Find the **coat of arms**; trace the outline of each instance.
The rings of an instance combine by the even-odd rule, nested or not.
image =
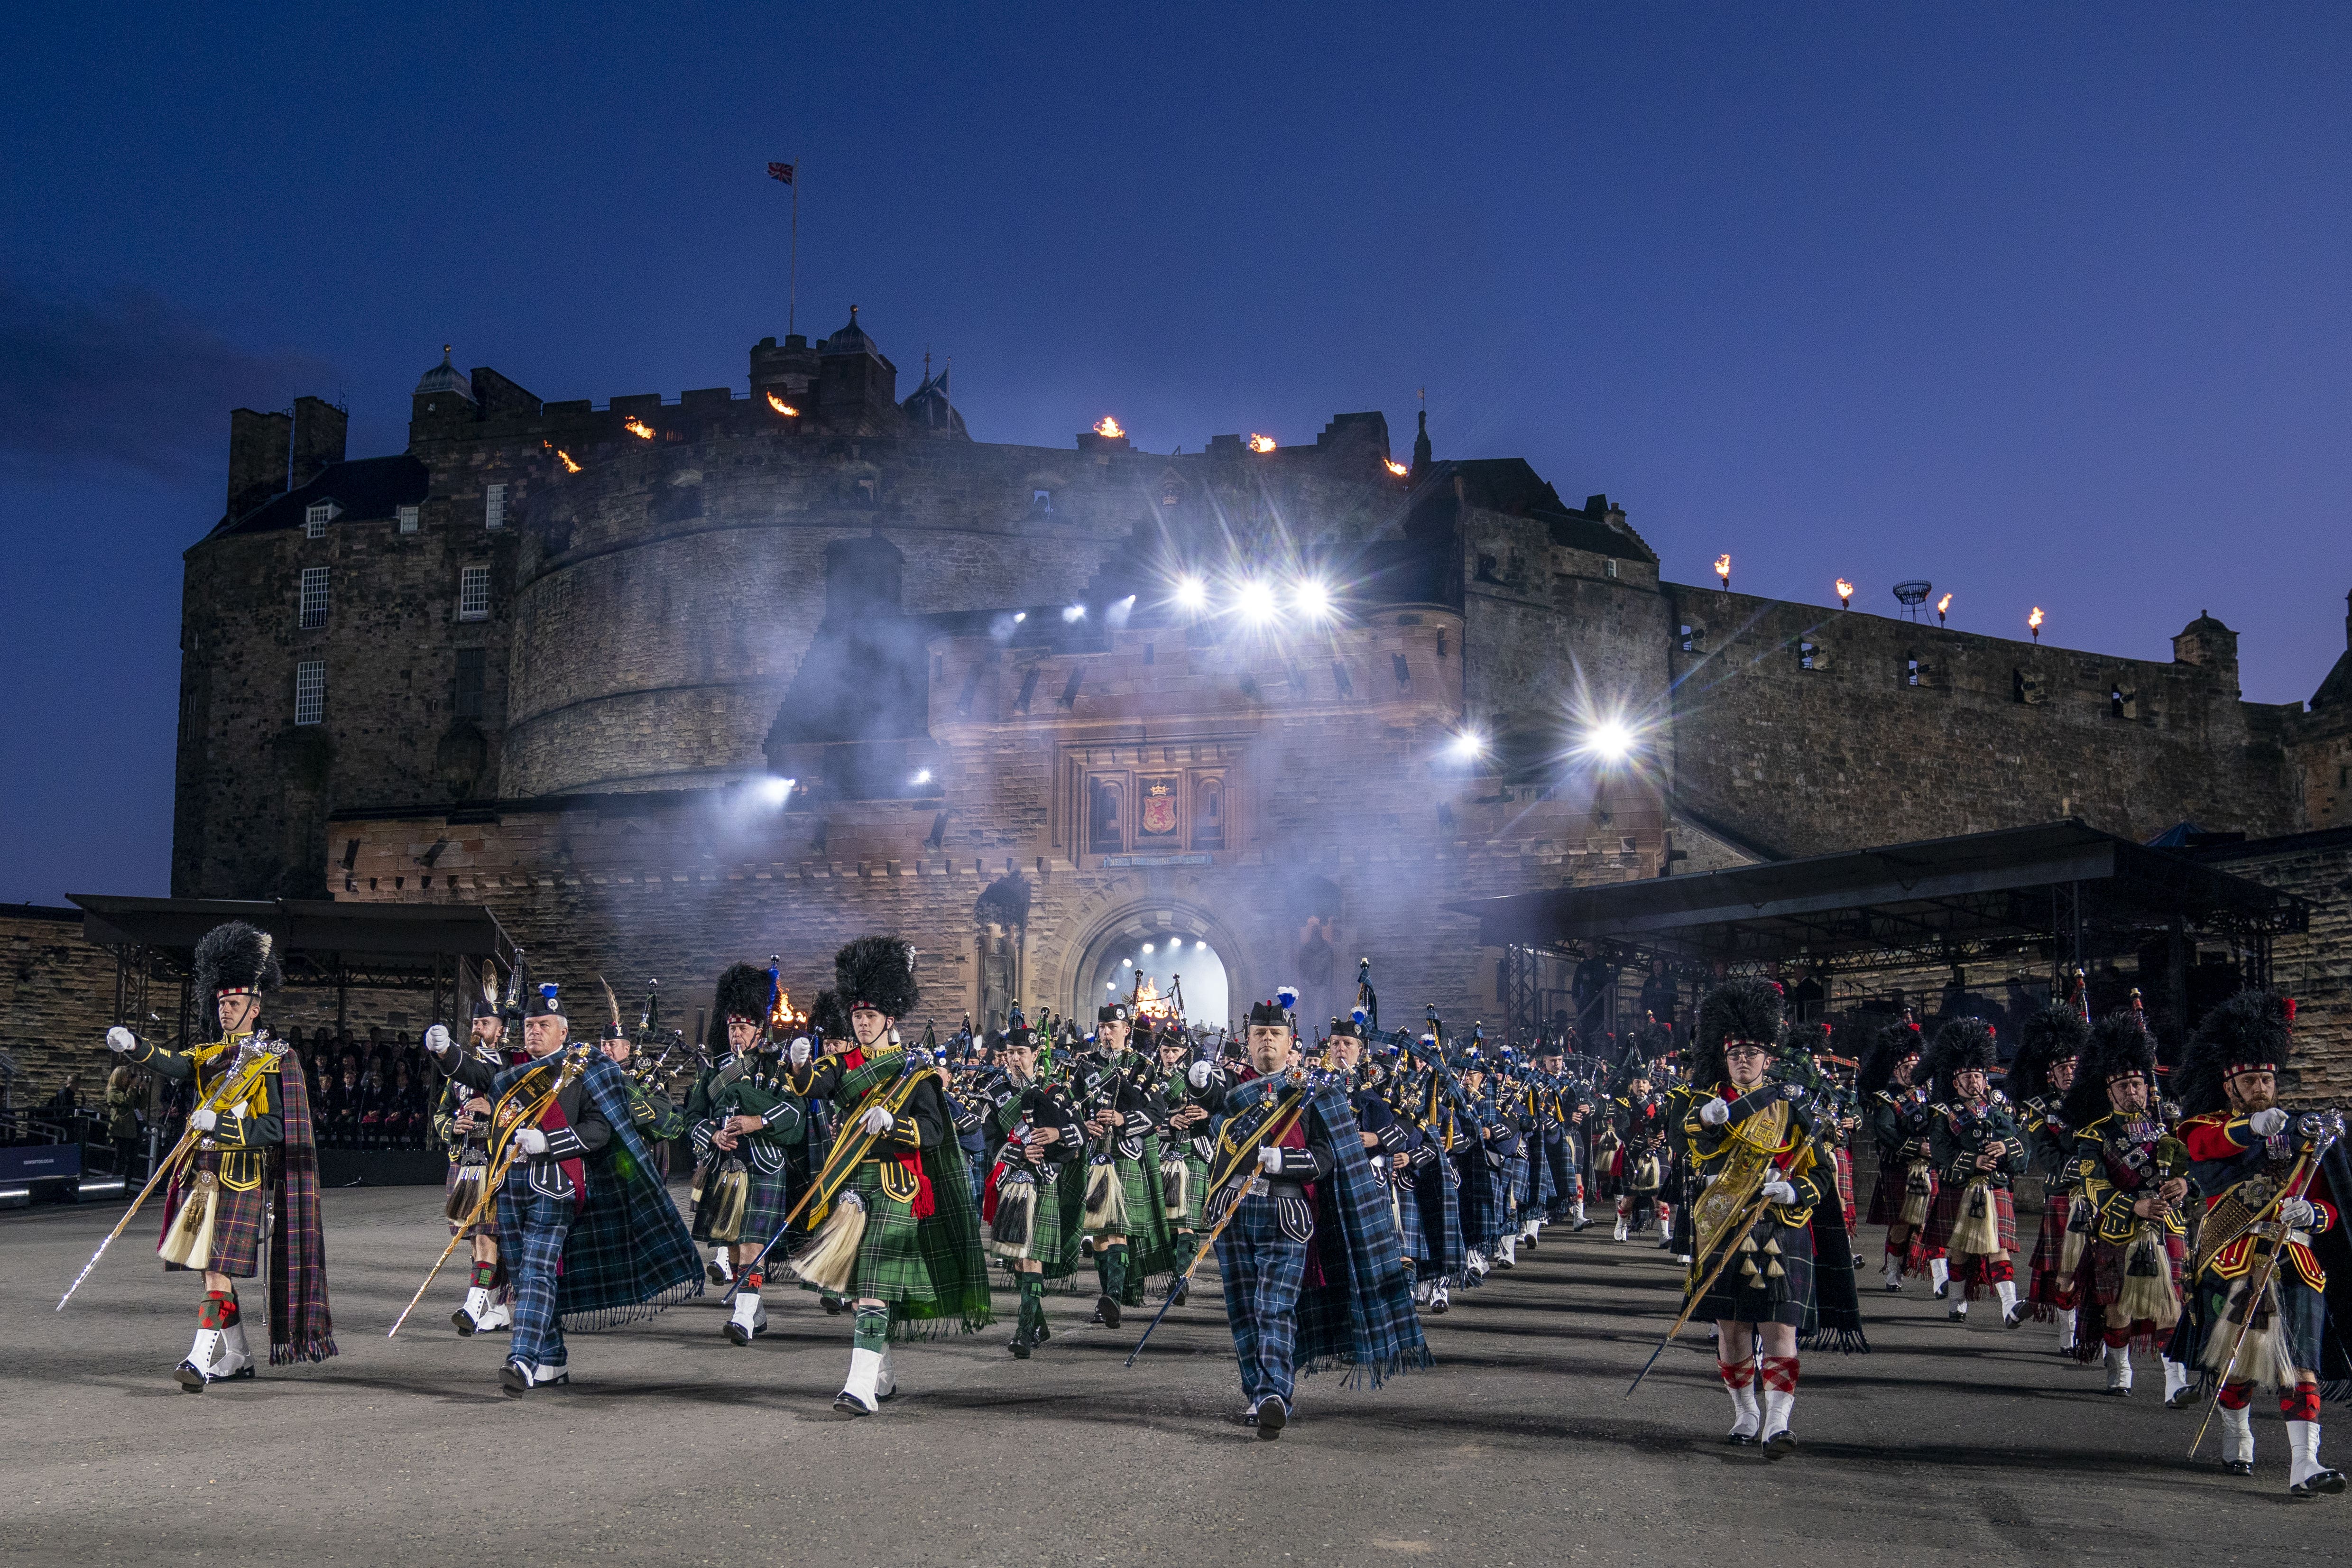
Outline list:
[[[1176,834],[1178,824],[1176,779],[1169,777],[1138,779],[1138,785],[1142,804],[1140,828],[1144,837],[1168,837]]]

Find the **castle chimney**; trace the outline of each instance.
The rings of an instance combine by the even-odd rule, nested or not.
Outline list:
[[[247,408],[236,408],[231,414],[231,447],[227,479],[226,513],[231,519],[241,515],[286,489],[292,419],[284,413],[261,413]]]
[[[328,468],[345,460],[348,417],[346,411],[314,396],[303,395],[295,400],[289,487],[298,489],[312,481]]]

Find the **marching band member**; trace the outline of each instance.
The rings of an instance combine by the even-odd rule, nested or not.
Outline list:
[[[2043,1216],[2030,1264],[2024,1298],[2030,1315],[2059,1324],[2059,1351],[2070,1352],[2076,1342],[2077,1269],[2089,1219],[2086,1212],[2082,1229],[2074,1225],[2074,1198],[2078,1189],[2074,1131],[2065,1116],[2065,1104],[2077,1075],[2078,1061],[2089,1030],[2074,1006],[2053,1003],[2031,1015],[2021,1030],[2021,1047],[2007,1071],[2005,1086],[2028,1142],[2030,1166],[2042,1176],[2045,1196]]]
[[[464,1232],[468,1238],[472,1266],[466,1298],[452,1316],[453,1325],[461,1335],[493,1332],[512,1327],[512,1288],[500,1266],[495,1205],[468,1229],[464,1223],[480,1205],[488,1169],[489,1101],[451,1077],[445,1079],[433,1122],[451,1159],[445,1184],[445,1209],[454,1236]],[[495,998],[493,980],[485,976],[485,994],[474,1003],[466,1049],[482,1060],[501,1068],[509,1064],[503,1049],[505,1023]]]
[[[771,972],[740,962],[721,973],[711,1008],[713,1047],[723,1041],[729,1053],[717,1072],[699,1086],[688,1107],[689,1130],[698,1156],[693,1239],[726,1248],[736,1289],[732,1313],[724,1331],[731,1343],[744,1347],[767,1328],[759,1258],[791,1210],[788,1146],[805,1134],[805,1110],[780,1058],[784,1045],[769,1031],[776,985]]]
[[[2155,1045],[2135,1014],[2118,1011],[2098,1021],[2082,1052],[2074,1087],[2062,1105],[2060,1116],[2075,1126],[2074,1177],[2091,1217],[2075,1282],[2081,1340],[2076,1359],[2104,1358],[2109,1394],[2127,1396],[2133,1385],[2131,1344],[2151,1348],[2168,1343],[2179,1315],[2179,1285],[2186,1235],[2185,1213],[2195,1194],[2188,1176],[2190,1158],[2158,1110]],[[2188,1367],[2166,1354],[2162,1359],[2167,1405],[2181,1404],[2189,1394]]]
[[[1949,1279],[1960,1287],[1949,1299],[1947,1316],[1950,1321],[1964,1321],[1969,1301],[1987,1289],[2000,1301],[2005,1327],[2016,1328],[2022,1320],[2011,1259],[2016,1245],[2013,1181],[2023,1162],[2024,1142],[2007,1109],[1993,1098],[1989,1077],[2000,1060],[1993,1030],[1980,1019],[1961,1016],[1942,1026],[1925,1068],[1930,1079],[1929,1157],[1940,1184],[1925,1237],[1930,1252],[1948,1258]]]

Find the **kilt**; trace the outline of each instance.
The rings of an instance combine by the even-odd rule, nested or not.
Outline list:
[[[1908,1165],[1902,1163],[1889,1163],[1882,1160],[1864,1222],[1874,1225],[1891,1225],[1899,1223],[1907,1193]],[[1942,1185],[1931,1169],[1927,1173],[1931,1193],[1938,1191]]]
[[[221,1182],[215,1208],[210,1256],[205,1270],[234,1278],[255,1278],[267,1226],[275,1161],[271,1151],[198,1151],[173,1181],[163,1226],[165,1236],[197,1176],[209,1173],[217,1182],[224,1174],[243,1182],[257,1172],[260,1184],[239,1190]],[[188,1271],[184,1265],[165,1262],[166,1271]]]
[[[1040,1265],[1043,1275],[1050,1280],[1072,1274],[1079,1259],[1078,1234],[1072,1226],[1064,1198],[1064,1190],[1068,1184],[1063,1174],[1075,1166],[1048,1167],[1055,1174],[1042,1175],[1035,1183],[1035,1202],[1031,1225],[1031,1240],[1025,1260]]]
[[[1104,1236],[1115,1234],[1130,1237],[1147,1229],[1150,1217],[1158,1215],[1156,1170],[1147,1180],[1142,1160],[1114,1154],[1113,1164],[1122,1189],[1126,1215],[1126,1225],[1117,1232],[1105,1228],[1087,1232],[1099,1243]]]
[[[1181,1156],[1187,1173],[1185,1187],[1186,1205],[1181,1217],[1171,1214],[1170,1219],[1171,1228],[1196,1232],[1204,1227],[1203,1208],[1206,1187],[1210,1174],[1208,1162],[1194,1151],[1190,1138],[1183,1140]]]
[[[1856,1199],[1851,1152],[1842,1148],[1833,1152],[1837,1192],[1846,1229],[1850,1235],[1853,1228],[1856,1215]]]
[[[1751,1253],[1737,1253],[1726,1263],[1692,1315],[1701,1320],[1756,1324],[1778,1322],[1801,1330],[1814,1292],[1814,1247],[1811,1226],[1792,1226],[1769,1216],[1757,1222],[1749,1233],[1757,1249]],[[1703,1277],[1696,1258],[1686,1279],[1686,1291]],[[1743,1260],[1752,1260],[1758,1272],[1752,1279],[1745,1274]],[[1775,1261],[1782,1268],[1781,1276],[1772,1277],[1766,1272]],[[1780,1248],[1777,1258],[1764,1249],[1774,1242]],[[1705,1261],[1710,1268],[1716,1260],[1712,1254]]]
[[[1971,1184],[1941,1183],[1925,1228],[1925,1239],[1931,1253],[1948,1248],[1952,1233],[1960,1219],[1960,1205]],[[1995,1186],[1987,1190],[1994,1204],[2000,1253],[2005,1256],[2017,1250],[2016,1226],[2013,1194],[2009,1188]]]
[[[866,1207],[866,1220],[849,1286],[840,1293],[846,1300],[876,1300],[889,1303],[934,1301],[935,1289],[920,1244],[911,1202],[893,1197],[885,1189],[881,1176],[884,1162],[866,1161],[856,1166],[844,1190],[856,1193]]]
[[[1391,1171],[1391,1188],[1397,1198],[1397,1215],[1402,1256],[1409,1264],[1425,1260],[1430,1255],[1418,1193],[1413,1186],[1406,1184],[1412,1179],[1412,1173]]]
[[[749,1185],[745,1212],[740,1233],[741,1243],[763,1247],[782,1225],[792,1207],[788,1169],[768,1173],[752,1165],[748,1167]]]
[[[2062,1189],[2051,1188],[2045,1198],[2045,1208],[2030,1266],[2025,1299],[2038,1309],[2072,1310],[2079,1297],[2077,1278],[2061,1272],[2071,1206],[2071,1195]],[[2054,1312],[2037,1310],[2035,1316],[2045,1319],[2054,1316]]]

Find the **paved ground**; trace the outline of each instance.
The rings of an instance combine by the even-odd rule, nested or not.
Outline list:
[[[1004,1353],[1005,1331],[901,1352],[903,1395],[877,1418],[845,1422],[827,1409],[847,1362],[847,1324],[780,1292],[773,1333],[748,1350],[726,1344],[718,1307],[700,1301],[616,1334],[573,1339],[574,1386],[509,1402],[496,1388],[499,1343],[460,1340],[445,1326],[459,1287],[443,1284],[396,1342],[383,1331],[441,1246],[437,1189],[333,1191],[325,1203],[341,1357],[188,1397],[166,1375],[192,1335],[195,1289],[153,1264],[143,1216],[62,1316],[49,1310],[114,1215],[59,1208],[0,1218],[6,1268],[0,1443],[10,1473],[0,1514],[0,1561],[59,1563],[173,1556],[243,1563],[650,1563],[822,1562],[829,1564],[1374,1563],[1440,1555],[1481,1564],[2103,1562],[2342,1560],[2352,1497],[2296,1503],[2284,1495],[2284,1434],[2273,1411],[2259,1419],[2260,1473],[2245,1483],[2182,1458],[2198,1416],[2162,1410],[2154,1366],[2128,1402],[2104,1396],[2098,1373],[2058,1360],[2048,1327],[1948,1326],[1923,1294],[1869,1300],[1874,1355],[1808,1358],[1797,1412],[1801,1451],[1776,1463],[1719,1444],[1727,1409],[1700,1341],[1670,1350],[1634,1399],[1623,1391],[1677,1306],[1675,1270],[1653,1247],[1613,1245],[1604,1226],[1548,1242],[1430,1327],[1441,1367],[1361,1394],[1307,1382],[1299,1421],[1275,1445],[1224,1422],[1239,1398],[1215,1297],[1175,1312],[1134,1370],[1120,1367],[1136,1332],[1082,1328],[1079,1299],[1054,1297],[1056,1339],[1026,1364]],[[2352,1459],[2352,1422],[2334,1450]]]

